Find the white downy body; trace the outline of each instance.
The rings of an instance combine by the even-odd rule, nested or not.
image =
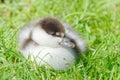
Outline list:
[[[77,57],[75,52],[74,51],[74,50],[62,47],[55,48],[54,46],[54,48],[41,46],[34,46],[34,43],[32,42],[30,42],[27,47],[23,50],[21,50],[21,54],[22,52],[24,56],[27,60],[29,55],[31,58],[29,58],[33,61],[35,60],[40,66],[44,65],[50,67],[51,67],[57,70],[64,70],[69,69],[70,66],[75,62]]]
[[[30,23],[23,28],[19,34],[19,51],[23,54],[26,59],[28,59],[28,56],[30,56],[32,61],[34,61],[35,60],[40,66],[45,65],[47,68],[47,66],[51,66],[53,68],[57,70],[64,70],[69,69],[72,64],[75,63],[78,56],[74,49],[72,48],[59,45],[59,42],[62,41],[63,38],[57,37],[52,36],[46,33],[45,30],[43,30],[40,26],[36,26],[36,22],[37,24],[39,20],[38,21],[34,21]],[[70,38],[75,40],[79,50],[82,52],[85,52],[86,48],[86,44],[84,40],[80,37],[79,36],[68,24],[61,22],[63,25],[65,29],[65,32],[66,36]],[[26,44],[24,48],[21,47],[24,43],[27,38],[28,40],[30,36],[32,40],[33,41],[28,42],[27,45]]]

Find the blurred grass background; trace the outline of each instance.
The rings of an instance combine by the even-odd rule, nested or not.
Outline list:
[[[1,70],[0,76],[0,80],[120,80],[120,0],[66,0],[0,0],[0,72]],[[35,71],[33,68],[32,68],[34,64],[29,61],[25,60],[25,58],[18,52],[17,47],[18,43],[17,42],[18,33],[21,27],[25,24],[32,20],[38,19],[39,18],[46,17],[48,16],[55,17],[64,21],[69,22],[78,33],[83,36],[83,37],[86,41],[88,44],[89,49],[86,56],[80,56],[81,58],[78,62],[78,64],[74,65],[70,70],[66,71],[57,71],[49,69],[45,69],[44,67],[40,67],[38,66]]]

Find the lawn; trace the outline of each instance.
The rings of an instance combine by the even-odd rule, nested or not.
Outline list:
[[[0,80],[120,80],[120,0],[3,0],[5,2],[1,2],[2,0],[0,0],[0,76]],[[44,17],[48,17],[47,16],[55,17],[62,20],[70,23],[75,30],[76,31],[85,39],[88,44],[88,50],[86,55],[80,55],[80,58],[77,64],[73,65],[69,70],[65,71],[56,71],[52,69],[45,69],[47,68],[37,66],[34,70],[34,65],[30,60],[26,60],[20,53],[17,49],[18,47],[17,39],[19,30],[23,27],[23,25],[29,22],[29,21]]]

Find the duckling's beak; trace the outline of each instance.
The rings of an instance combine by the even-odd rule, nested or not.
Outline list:
[[[63,38],[61,42],[60,41],[60,45],[65,46],[63,47],[75,48],[75,44],[68,39],[67,38]]]

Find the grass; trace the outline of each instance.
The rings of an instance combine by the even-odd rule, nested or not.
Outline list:
[[[118,0],[64,0],[14,0],[10,2],[9,0],[5,0],[5,2],[4,3],[0,2],[0,72],[0,80],[120,80],[120,1]],[[23,25],[32,20],[37,19],[42,17],[46,17],[47,16],[56,17],[65,21],[69,22],[78,33],[81,34],[88,44],[89,51],[88,49],[87,55],[80,55],[80,59],[77,64],[72,66],[70,70],[66,71],[57,71],[49,69],[44,69],[46,68],[37,66],[36,70],[32,68],[34,64],[30,61],[25,60],[25,58],[18,52],[17,47],[18,44],[17,41],[18,32]]]

